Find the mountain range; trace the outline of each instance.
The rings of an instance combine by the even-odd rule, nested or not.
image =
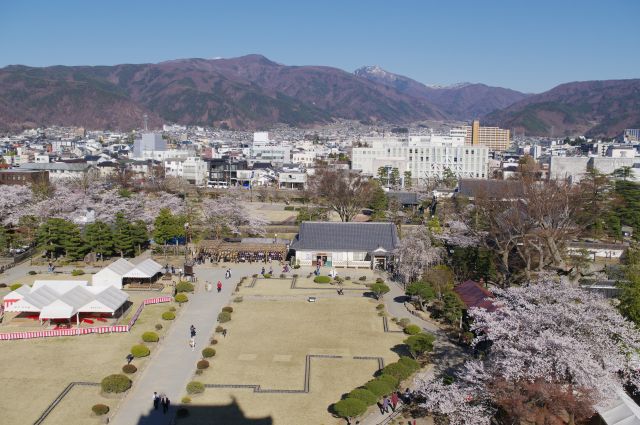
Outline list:
[[[504,88],[467,83],[444,87],[426,85],[406,77],[388,72],[376,66],[363,67],[352,73],[326,66],[288,66],[276,63],[258,54],[228,59],[184,59],[151,64],[126,64],[110,66],[55,66],[42,68],[14,65],[0,69],[0,129],[11,130],[44,125],[66,125],[125,130],[140,127],[143,115],[147,114],[151,125],[155,127],[164,122],[252,129],[267,127],[275,123],[306,126],[328,123],[336,119],[350,119],[370,123],[383,122],[401,124],[425,120],[466,121],[477,118],[509,128],[523,128],[527,134],[548,135],[552,128],[559,136],[573,131],[609,135],[631,125],[640,124],[638,102],[639,79],[564,84],[542,94],[532,95]]]

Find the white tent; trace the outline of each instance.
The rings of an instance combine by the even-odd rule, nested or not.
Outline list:
[[[110,264],[92,276],[92,284],[95,286],[114,286],[117,288],[122,288],[122,280],[125,274],[135,268],[134,264],[123,258],[121,258]]]
[[[72,289],[79,286],[84,287],[88,286],[88,281],[82,280],[35,280],[31,290],[33,292],[43,287],[48,287],[56,292],[56,293],[63,294]]]
[[[151,259],[146,259],[139,264],[135,266],[135,268],[126,273],[123,277],[132,278],[151,278],[155,276],[162,271],[163,267],[158,263]]]
[[[24,296],[31,292],[31,287],[24,285],[11,292],[3,297],[3,303],[5,308],[10,305],[24,298]]]
[[[6,311],[15,312],[39,312],[46,306],[50,304],[59,298],[61,295],[49,287],[45,286],[35,290],[31,287],[31,292],[18,301],[10,305],[6,309]]]
[[[127,301],[129,295],[113,286],[109,286],[105,288],[91,288],[94,289],[101,289],[101,291],[94,294],[94,299],[80,308],[81,313],[82,312],[114,313],[118,309]]]
[[[56,319],[69,319],[78,312],[74,308],[74,307],[61,300],[56,300],[42,309],[39,316],[39,320]]]

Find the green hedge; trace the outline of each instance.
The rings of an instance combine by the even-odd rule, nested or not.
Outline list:
[[[229,306],[226,306],[222,308],[222,311],[225,312],[232,313],[233,311],[233,307]]]
[[[198,370],[202,370],[208,368],[210,364],[209,365],[209,361],[203,359],[197,362],[197,368]]]
[[[331,279],[329,276],[317,276],[314,278],[314,282],[317,283],[323,284],[330,283]]]
[[[108,413],[110,409],[109,408],[107,405],[101,404],[96,404],[92,406],[92,410],[96,415],[100,416]]]
[[[196,381],[192,381],[187,384],[186,389],[188,394],[198,394],[204,392],[205,388],[203,383]]]
[[[396,378],[399,382],[409,377],[413,372],[412,370],[403,364],[396,362],[397,363],[392,363],[386,366],[382,370],[382,375],[389,375]]]
[[[122,367],[122,370],[124,373],[131,374],[135,373],[137,371],[137,367],[135,365],[131,364],[127,364]]]
[[[202,356],[206,358],[208,358],[212,357],[216,355],[216,350],[210,347],[207,347],[202,350]]]
[[[134,345],[131,349],[131,353],[134,357],[139,358],[148,356],[150,353],[150,349],[146,346],[142,344]]]
[[[131,386],[132,382],[127,376],[120,374],[114,374],[106,377],[101,381],[101,387],[103,392],[108,393],[121,393],[127,391]]]
[[[85,274],[84,270],[80,269],[73,269],[71,273],[72,276],[80,276]]]
[[[175,297],[175,301],[179,303],[180,304],[187,302],[188,302],[188,296],[184,293],[178,293]]]
[[[362,401],[358,399],[352,398],[348,398],[341,400],[334,404],[333,407],[334,412],[340,417],[345,418],[353,418],[362,415],[367,409],[367,405]]]
[[[272,277],[272,275],[268,273],[266,273],[262,276],[267,279],[268,279]]]
[[[20,283],[17,283],[13,284],[9,287],[11,291],[14,291],[23,286],[24,285]]]
[[[393,388],[397,388],[399,384],[399,379],[389,374],[385,374],[383,373],[382,375],[378,376],[377,380],[378,379],[382,381],[386,382],[392,386]]]
[[[159,337],[157,333],[155,332],[149,331],[142,333],[142,340],[145,342],[157,342],[159,341]]]
[[[191,283],[186,281],[182,281],[178,283],[177,283],[175,287],[177,293],[190,292],[194,292],[194,285]]]
[[[421,328],[417,325],[411,324],[404,328],[404,332],[409,335],[415,335],[421,332]]]
[[[218,318],[218,322],[223,323],[225,323],[231,320],[231,313],[224,311],[223,311],[219,313]]]
[[[389,385],[389,383],[385,381],[377,379],[373,379],[365,384],[365,389],[369,390],[378,397],[381,397],[390,394],[394,390],[393,386]]]
[[[175,313],[174,313],[170,311],[167,311],[163,313],[161,317],[165,320],[174,320],[175,318]]]
[[[347,398],[357,399],[363,401],[367,406],[371,406],[377,403],[378,397],[370,391],[366,389],[359,388],[353,390],[348,394]]]

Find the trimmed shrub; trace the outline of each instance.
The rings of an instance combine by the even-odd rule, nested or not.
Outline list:
[[[356,417],[362,415],[367,409],[367,405],[361,400],[353,398],[347,398],[342,400],[341,400],[334,404],[333,407],[334,412],[340,417],[347,419]]]
[[[329,276],[317,276],[314,278],[314,282],[316,283],[323,284],[330,283],[331,279]]]
[[[258,276],[258,274],[253,274],[252,276],[253,278],[257,278]]]
[[[378,304],[376,307],[377,310],[384,310],[385,306],[384,304]]]
[[[389,375],[396,378],[399,382],[407,378],[411,375],[413,371],[408,367],[403,364],[396,362],[385,366],[382,370],[382,375]]]
[[[188,302],[188,296],[184,293],[178,293],[175,297],[175,301],[180,304],[187,302]]]
[[[167,311],[163,313],[161,317],[165,320],[174,320],[175,318],[175,313],[174,313],[170,311]]]
[[[377,403],[378,397],[370,391],[366,389],[359,388],[352,390],[349,394],[348,392],[347,398],[357,399],[363,401],[367,406],[371,406]]]
[[[272,275],[268,273],[266,273],[262,276],[267,279],[268,279],[272,277]]]
[[[243,297],[242,296],[238,296],[234,298],[233,302],[238,303],[239,303],[243,301]]]
[[[188,409],[184,407],[181,407],[177,409],[176,413],[176,417],[179,418],[185,418],[189,416],[189,411]]]
[[[420,363],[415,360],[409,357],[403,356],[403,358],[402,356],[398,362],[398,363],[403,365],[408,368],[413,372],[417,371],[421,368]]]
[[[197,362],[197,369],[201,370],[206,369],[210,366],[208,365],[210,365],[208,361],[203,359]]]
[[[4,283],[0,283],[0,288],[6,288],[7,286],[8,285]]]
[[[196,369],[195,374],[198,375],[202,375],[204,371],[200,369]]]
[[[120,374],[114,374],[106,377],[101,381],[101,387],[103,392],[108,393],[121,393],[127,391],[131,386],[132,382],[127,376]]]
[[[84,270],[80,269],[73,269],[71,273],[72,276],[80,276],[85,274]]]
[[[198,394],[204,392],[205,389],[204,384],[198,381],[192,381],[187,384],[186,389],[188,394]]]
[[[365,383],[364,387],[378,397],[381,397],[390,394],[395,389],[387,382],[379,379],[375,379]]]
[[[178,310],[173,306],[169,308],[169,311],[174,312]]]
[[[125,373],[130,374],[137,372],[137,368],[135,365],[131,364],[127,364],[122,367],[122,371]]]
[[[391,385],[393,388],[397,388],[399,384],[399,380],[395,377],[391,375],[384,373],[376,378],[380,380],[384,381]]]
[[[381,278],[376,278],[375,284],[376,283],[384,283],[384,280]]]
[[[11,291],[14,291],[23,286],[24,285],[20,283],[17,283],[13,284],[9,287]]]
[[[231,320],[231,313],[223,311],[218,315],[218,322],[223,323],[225,323]]]
[[[30,275],[36,275],[37,273],[38,272],[32,270],[27,273]]]
[[[279,277],[282,279],[285,279],[286,277],[287,276],[283,273],[281,273]]]
[[[159,323],[155,325],[155,329],[159,331],[159,330],[163,329],[163,325]]]
[[[159,338],[158,334],[155,332],[147,331],[142,334],[142,340],[145,342],[158,342]]]
[[[362,281],[366,281],[367,279],[367,277],[366,276],[362,276],[357,280]]]
[[[210,347],[207,347],[202,350],[202,355],[204,358],[208,358],[212,357],[216,355],[216,351],[215,349]]]
[[[107,405],[101,404],[94,404],[91,409],[93,413],[99,416],[103,415],[108,413],[110,409]]]
[[[421,332],[421,328],[417,325],[413,324],[409,324],[411,325],[407,325],[404,329],[404,332],[409,335],[415,335]]]
[[[410,320],[406,318],[401,318],[403,319],[398,320],[398,325],[404,328],[405,327],[410,324]]]
[[[192,283],[185,281],[180,281],[182,282],[177,283],[175,287],[177,293],[192,292],[194,292],[194,286]]]
[[[214,338],[213,337],[210,341],[211,346],[212,345],[215,345],[219,342]]]
[[[294,211],[295,207],[290,205],[288,205],[284,207],[284,210],[287,211]]]
[[[142,344],[134,345],[131,349],[131,353],[134,357],[139,358],[148,356],[150,354],[150,350],[147,346]]]
[[[224,329],[222,326],[218,326],[215,328],[215,332],[218,333],[222,333]]]
[[[350,281],[351,279],[351,277],[349,276],[347,276],[343,279],[346,281]]]
[[[184,404],[190,404],[192,400],[191,399],[190,397],[186,396],[182,398],[181,401]]]
[[[299,269],[301,266],[298,264],[296,264],[292,267],[295,269]]]
[[[231,313],[233,312],[233,307],[229,306],[226,306],[222,308],[222,312],[226,312]]]

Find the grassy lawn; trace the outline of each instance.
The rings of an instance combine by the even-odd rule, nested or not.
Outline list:
[[[164,327],[159,333],[162,338],[170,322],[161,321],[160,315],[170,307],[169,303],[146,306],[132,332],[126,333],[11,341],[1,341],[0,359],[3,369],[0,379],[0,411],[2,411],[2,423],[7,425],[33,423],[47,407],[70,382],[77,381],[99,382],[107,375],[121,372],[121,368],[126,362],[125,358],[132,346],[141,341],[141,334],[146,331],[153,330],[156,323],[162,323]],[[103,403],[114,409],[119,400],[115,398],[106,398],[100,395],[100,387],[75,387],[53,411],[45,421],[44,424],[76,424],[80,425],[101,423],[99,418],[92,417],[91,406],[97,403]],[[147,293],[136,293],[131,296],[135,302],[132,308],[136,308],[141,299],[152,297]],[[133,381],[149,359],[137,360],[131,362],[139,368],[138,372],[132,376]],[[152,354],[156,344],[150,343]],[[6,331],[5,326],[1,326],[0,331]]]
[[[280,394],[267,394],[255,393],[250,389],[207,388],[204,393],[193,398],[192,416],[178,423],[191,424],[228,423],[237,411],[223,407],[235,400],[243,416],[251,418],[271,418],[276,425],[301,424],[337,424],[343,422],[329,414],[326,408],[343,394],[366,382],[378,368],[378,361],[354,359],[354,356],[382,357],[385,363],[396,361],[399,356],[390,349],[404,340],[401,333],[384,333],[382,321],[375,308],[377,302],[369,298],[347,296],[319,299],[314,304],[298,297],[282,300],[248,300],[233,304],[234,311],[231,322],[224,325],[228,330],[227,338],[218,335],[217,354],[211,361],[211,367],[201,375],[194,378],[208,384],[247,384],[260,385],[262,389],[281,389],[300,390],[304,388],[306,355],[337,355],[343,358],[312,358],[310,362],[310,384],[308,393]],[[284,295],[289,287],[284,280],[274,279],[267,282],[259,281],[254,288],[242,288],[241,295],[278,292]],[[288,289],[288,295],[295,295],[302,291]]]

